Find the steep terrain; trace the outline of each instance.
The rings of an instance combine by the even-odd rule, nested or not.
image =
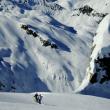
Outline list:
[[[91,78],[90,82],[91,84],[88,85],[85,89],[84,91],[83,89],[83,93],[90,94],[98,96],[102,96],[105,97],[110,98],[110,37],[109,39],[110,35],[110,15],[107,15],[102,21],[99,26],[97,32],[96,36],[94,37],[93,48],[92,54],[91,57],[90,65],[87,71],[87,74],[91,74],[89,75],[93,77]]]
[[[82,1],[76,0],[46,0],[48,1],[42,0],[35,0],[27,2],[22,1],[18,0],[4,0],[0,2],[0,91],[30,92],[37,91],[67,92],[71,92],[75,91],[77,92],[83,90],[86,86],[88,89],[91,78],[95,72],[93,71],[96,66],[95,66],[94,62],[96,58],[99,54],[100,49],[101,50],[105,51],[106,46],[101,44],[107,44],[107,53],[109,53],[109,40],[108,42],[110,30],[109,24],[110,0],[102,0],[99,5],[99,0],[80,0]],[[101,30],[106,23],[104,30]],[[100,42],[95,40],[100,38]],[[99,77],[98,81],[99,83],[101,79]],[[90,62],[90,55],[92,59]],[[107,75],[107,81],[108,79],[109,75]],[[104,24],[100,27],[101,23]],[[98,26],[100,29],[97,31]],[[103,20],[107,18],[109,20]],[[104,57],[99,57],[99,59]],[[102,74],[101,72],[97,74]],[[101,55],[103,54],[101,51]]]

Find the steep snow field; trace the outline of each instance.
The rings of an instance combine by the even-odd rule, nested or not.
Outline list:
[[[30,1],[27,3],[21,2],[18,0],[4,0],[0,2],[0,91],[23,92],[45,91],[52,92],[77,92],[82,90],[89,84],[91,77],[94,73],[90,74],[87,70],[91,65],[90,57],[92,52],[93,44],[95,38],[98,39],[97,35],[98,36],[103,36],[107,35],[106,39],[108,39],[109,35],[109,25],[107,33],[102,33],[103,30],[97,33],[97,28],[101,26],[98,25],[104,21],[108,15],[108,20],[107,24],[104,22],[102,26],[106,28],[105,23],[107,26],[109,22],[110,2],[109,0],[102,0],[99,5],[99,0],[93,0],[95,1],[89,0],[57,0],[59,1],[54,0],[47,2],[44,0],[38,0]],[[25,30],[21,27],[23,24],[28,26],[29,29],[37,33],[38,37],[34,37],[31,32],[31,35]],[[52,44],[54,44],[59,48],[53,48],[49,45],[50,46],[44,46],[43,42],[44,40],[48,41]],[[105,45],[110,42],[107,40],[103,40]],[[99,41],[106,38],[102,37]],[[98,43],[98,41],[96,45],[101,47]],[[99,8],[103,5],[103,9]],[[95,54],[98,53],[99,49]]]
[[[110,15],[106,16],[100,24],[97,31],[97,35],[94,37],[94,41],[93,45],[96,45],[96,47],[95,47],[91,56],[92,57],[91,65],[92,69],[91,67],[91,73],[93,73],[93,67],[94,69],[93,65],[94,66],[92,63],[93,63],[93,59],[97,59],[96,58],[98,54],[99,53],[101,57],[105,57],[103,56],[106,55],[110,52],[109,48],[110,50],[109,45],[110,47],[110,37],[109,39],[110,35]],[[105,48],[107,49],[104,49]]]
[[[81,17],[73,17],[71,12],[69,15],[65,9],[62,12],[67,14],[67,15],[54,11],[54,15],[49,14],[50,10],[51,11],[49,6],[47,10],[37,11],[37,4],[33,10],[24,9],[27,7],[25,5],[23,8],[22,3],[20,7],[15,1],[14,5],[6,2],[7,4],[7,9],[4,7],[0,14],[1,16],[0,25],[0,36],[1,58],[0,66],[1,66],[1,75],[0,79],[1,83],[1,88],[6,91],[28,92],[37,91],[35,90],[42,91],[48,91],[67,92],[71,92],[80,85],[85,76],[87,66],[89,62],[90,50],[92,43],[92,38],[96,27],[95,23],[97,19],[86,16],[81,15]],[[34,38],[32,35],[28,35],[25,30],[21,29],[22,24],[30,25],[29,26],[30,29],[38,33],[38,34],[43,40],[47,39],[54,43],[58,46],[58,49],[53,49],[49,47],[44,47],[38,38]],[[5,2],[3,2],[2,6],[6,6],[4,4]],[[23,14],[21,10],[24,10],[24,14]],[[83,22],[79,24],[82,19]],[[68,14],[68,20],[66,19]]]
[[[109,110],[110,106],[110,100],[102,98],[95,97],[91,96],[78,95],[74,94],[63,94],[51,93],[53,94],[49,93],[41,93],[43,97],[42,102],[42,104],[41,105],[36,103],[34,99],[33,98],[34,93],[30,94],[25,94],[17,93],[19,94],[11,93],[0,93],[0,109],[3,110],[32,110],[36,109],[41,110],[98,110],[96,109],[105,110]]]
[[[87,94],[91,94],[96,96],[100,96],[108,98],[110,98],[110,85],[109,76],[109,72],[108,70],[109,66],[107,68],[106,64],[104,62],[105,62],[109,65],[110,51],[110,15],[107,15],[101,22],[98,27],[96,36],[94,38],[93,47],[94,47],[91,57],[90,65],[87,72],[88,76],[83,82],[82,85],[79,90],[84,89],[86,86],[86,88],[83,92]],[[89,77],[94,74],[94,72],[96,76],[94,76],[94,77],[93,83],[95,84],[86,83],[89,82]],[[101,58],[103,62],[105,64],[106,68],[104,66],[104,69],[98,61],[98,65],[96,61],[100,60]],[[86,85],[89,84],[88,86]]]

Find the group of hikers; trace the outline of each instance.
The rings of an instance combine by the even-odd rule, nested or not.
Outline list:
[[[37,103],[41,104],[41,103],[43,96],[40,94],[36,93],[34,96]]]

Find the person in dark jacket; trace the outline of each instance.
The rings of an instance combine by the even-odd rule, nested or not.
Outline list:
[[[42,95],[40,95],[42,94],[38,95],[38,103],[41,104],[42,99]]]
[[[40,102],[38,100],[38,94],[37,92],[34,96],[36,100],[36,102]]]
[[[42,99],[42,95],[37,93],[33,96],[35,97],[37,103],[41,104]]]

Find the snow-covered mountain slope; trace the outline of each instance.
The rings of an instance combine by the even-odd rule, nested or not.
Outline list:
[[[90,67],[89,65],[88,70],[87,72],[88,76],[92,76],[90,82],[91,82],[87,87],[83,83],[82,83],[83,85],[82,86],[83,88],[86,87],[83,91],[83,93],[90,94],[94,95],[101,96],[105,97],[110,98],[110,73],[109,75],[110,71],[110,15],[107,15],[102,21],[99,25],[96,36],[94,38],[93,47],[93,51],[91,56]],[[87,79],[86,80],[87,82]]]
[[[93,4],[92,0],[77,1],[73,0],[62,1],[60,0],[51,2],[51,0],[47,1],[43,0],[36,0],[27,2],[20,2],[20,0],[4,0],[0,2],[0,90],[3,91],[28,92],[37,91],[72,92],[77,89],[77,90],[81,90],[89,83],[90,79],[87,75],[87,71],[86,71],[89,66],[90,62],[90,58],[92,50],[93,40],[97,30],[98,25],[104,18],[109,13],[110,9],[108,5],[110,4],[109,0],[104,0],[104,3],[107,3],[107,6],[101,2],[104,8],[101,11],[95,8],[99,4],[98,0],[95,1],[95,6]],[[70,3],[69,8],[65,5],[60,5],[64,3]],[[88,80],[85,80],[87,76]]]
[[[80,7],[86,5],[88,5],[94,9],[99,12],[105,13],[109,13],[110,9],[110,1],[108,0],[102,0],[104,1],[96,0],[81,0],[83,1],[80,0],[79,1],[75,6],[76,8],[80,6]]]
[[[34,95],[34,93],[30,94],[23,94],[19,93],[21,94],[9,93],[0,93],[0,109],[3,110],[32,110],[36,109],[41,110],[94,110],[98,109],[103,110],[109,110],[110,106],[110,100],[108,99],[101,98],[90,96],[79,95],[73,94],[61,94],[51,93],[53,94],[45,93],[41,93],[43,97],[42,102],[42,104],[38,104],[37,101],[36,103],[33,97]]]

